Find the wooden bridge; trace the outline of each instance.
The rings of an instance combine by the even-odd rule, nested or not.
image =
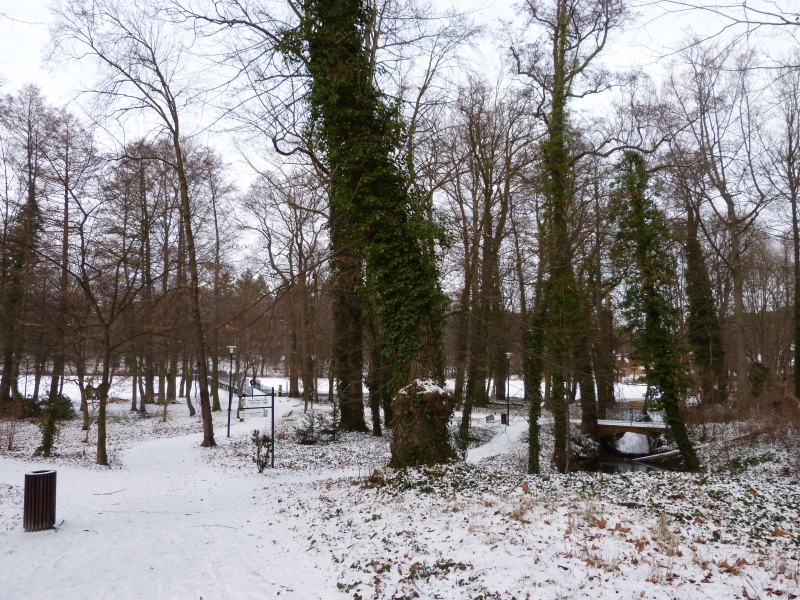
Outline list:
[[[626,432],[641,434],[645,435],[651,438],[659,438],[667,428],[666,423],[660,422],[642,422],[623,420],[598,420],[598,434],[600,438],[612,435],[618,433],[628,433]]]

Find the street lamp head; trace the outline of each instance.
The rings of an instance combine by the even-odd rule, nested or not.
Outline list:
[[[512,356],[512,353],[510,352],[506,352],[505,354],[508,360],[509,359],[510,361],[510,357]]]
[[[238,347],[231,345],[233,346],[228,346],[228,350],[230,355],[233,356],[237,348]]]

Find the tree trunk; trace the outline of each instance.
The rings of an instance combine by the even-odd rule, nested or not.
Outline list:
[[[81,400],[80,409],[83,415],[82,431],[88,431],[90,424],[90,419],[87,399],[84,392],[85,386],[85,360],[83,351],[80,348],[76,357],[76,374],[78,382],[78,386],[81,392]]]
[[[599,411],[603,418],[607,418],[607,411],[615,406],[616,400],[614,390],[616,367],[616,360],[614,336],[613,317],[610,305],[611,299],[607,295],[604,302],[598,293],[596,303],[597,325],[596,331],[597,337],[595,345],[593,362],[597,386],[597,397]]]
[[[213,399],[213,411],[222,411],[219,395],[219,358],[216,353],[211,357],[212,367],[212,378],[211,382]]]
[[[744,303],[744,281],[738,225],[738,221],[729,214],[729,219],[734,219],[729,226],[729,230],[731,246],[731,277],[733,281],[734,311],[737,375],[737,398],[742,405],[746,405],[750,398],[750,390],[746,344],[745,310]]]
[[[791,198],[792,220],[793,249],[794,269],[794,352],[794,393],[796,398],[800,399],[800,219],[798,213],[797,191],[800,186],[800,182],[793,182]]]
[[[190,417],[194,417],[196,415],[196,411],[191,399],[193,381],[191,367],[191,360],[186,358],[184,362],[185,366],[185,383],[186,381],[185,394],[186,402]]]
[[[176,399],[176,388],[177,366],[177,350],[173,348],[170,354],[169,361],[169,368],[167,374],[167,382],[166,399],[168,403]]]
[[[454,399],[456,407],[460,407],[464,399],[465,376],[467,360],[467,353],[469,345],[470,325],[470,294],[471,282],[466,280],[459,299],[459,311],[457,315],[455,366],[455,376]]]
[[[591,360],[591,350],[588,338],[588,328],[584,328],[584,332],[580,337],[576,363],[577,375],[577,381],[581,396],[580,401],[582,417],[581,422],[581,432],[594,440],[598,440],[598,409]]]
[[[341,416],[341,426],[344,431],[367,431],[364,412],[362,381],[363,377],[362,336],[361,261],[354,253],[344,251],[333,262],[333,268],[336,273],[333,295],[333,336],[335,376],[339,397]]]
[[[525,337],[525,352],[523,359],[525,394],[529,401],[529,436],[528,459],[528,473],[535,474],[540,473],[540,434],[539,419],[541,415],[544,343],[546,319],[546,309],[545,298],[543,294],[543,267],[540,260],[537,276],[535,296],[535,305]]]
[[[103,360],[101,384],[99,388],[99,405],[97,421],[97,446],[96,463],[99,465],[108,466],[108,461],[106,443],[106,407],[110,385],[111,344],[109,328],[105,327],[103,331]]]
[[[165,360],[162,354],[160,355],[158,361],[158,381],[157,404],[162,406],[165,402],[166,394],[166,385],[165,385],[167,369]]]
[[[176,155],[176,170],[179,178],[181,207],[185,236],[188,260],[188,269],[190,278],[191,314],[195,332],[198,370],[198,383],[200,391],[200,401],[204,433],[202,447],[214,447],[215,445],[207,369],[208,366],[205,335],[200,303],[200,278],[192,222],[192,211],[189,198],[188,182],[184,165],[184,160],[178,128],[178,117],[176,112],[172,115],[175,126],[173,133],[173,143]]]
[[[383,386],[382,377],[382,348],[373,334],[372,347],[370,357],[370,366],[368,379],[369,397],[369,402],[371,410],[372,422],[372,431],[373,435],[378,437],[382,436],[381,422],[380,417],[381,391]]]
[[[49,396],[54,397],[59,389],[59,383],[64,373],[64,361],[67,311],[68,307],[68,299],[69,273],[68,269],[69,251],[69,212],[70,182],[69,171],[66,170],[64,177],[61,253],[59,296],[57,312],[55,318],[54,329],[55,337],[53,347],[53,369]],[[66,148],[65,164],[69,165],[69,143]]]
[[[128,362],[132,369],[132,398],[130,411],[138,411],[137,394],[138,375],[139,371],[138,366],[138,361],[135,349],[134,349],[129,352]]]
[[[290,346],[288,359],[289,365],[289,385],[288,396],[294,398],[300,397],[299,386],[298,349],[297,322],[295,309],[293,306],[291,314]]]

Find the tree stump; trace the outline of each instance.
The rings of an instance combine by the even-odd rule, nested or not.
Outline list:
[[[394,415],[394,435],[390,447],[392,455],[389,466],[395,468],[424,465],[432,465],[446,462],[456,455],[449,441],[448,425],[453,412],[453,405],[450,395],[432,380],[416,380],[399,391],[391,404]]]

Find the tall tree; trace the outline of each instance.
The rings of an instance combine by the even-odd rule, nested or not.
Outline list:
[[[44,155],[47,162],[49,175],[59,190],[62,203],[60,251],[54,258],[54,263],[60,265],[60,270],[57,309],[53,319],[54,334],[53,343],[53,365],[49,396],[55,396],[61,388],[65,365],[68,307],[70,291],[69,265],[70,231],[70,205],[93,183],[100,165],[100,158],[94,146],[95,142],[93,132],[85,127],[80,121],[66,110],[62,110],[53,115],[52,133],[53,137],[52,143],[44,149]]]
[[[683,458],[684,466],[689,472],[699,469],[699,462],[686,428],[679,404],[681,386],[679,381],[683,368],[677,343],[679,324],[675,291],[677,280],[675,258],[673,252],[674,237],[671,233],[663,213],[655,204],[644,159],[639,153],[627,152],[621,164],[611,213],[617,225],[616,242],[613,254],[624,284],[625,294],[622,309],[632,335],[633,357],[644,365],[649,397],[654,391],[665,411],[665,417]]]
[[[721,327],[706,263],[706,259],[700,238],[700,214],[698,205],[702,197],[696,186],[703,176],[697,173],[695,161],[675,160],[670,162],[678,163],[670,178],[676,198],[682,201],[686,216],[686,233],[684,246],[686,291],[686,320],[687,338],[697,373],[702,402],[714,403],[724,401],[727,396],[725,365],[725,354],[721,334]]]
[[[725,226],[728,239],[726,247],[713,246],[715,251],[727,263],[733,284],[733,307],[737,398],[744,404],[750,399],[743,265],[747,234],[758,216],[771,199],[772,191],[766,183],[763,166],[759,164],[763,140],[759,107],[752,95],[752,64],[754,56],[751,52],[738,53],[736,45],[721,47],[695,44],[683,54],[684,67],[677,70],[669,77],[681,130],[677,137],[686,140],[684,147],[694,149],[699,155],[705,180],[703,206]]]
[[[300,28],[300,39],[308,44],[309,100],[314,136],[331,174],[329,197],[334,286],[334,344],[343,344],[334,354],[337,368],[356,369],[361,370],[361,312],[359,300],[363,283],[358,257],[363,256],[372,292],[378,296],[377,311],[392,366],[392,388],[396,389],[417,378],[443,379],[441,348],[441,321],[446,300],[438,287],[438,274],[432,248],[426,244],[432,224],[427,223],[421,197],[409,190],[406,171],[396,162],[394,149],[402,130],[395,106],[387,102],[375,85],[364,35],[373,22],[369,9],[360,0],[344,0],[337,2],[308,1]],[[361,393],[357,397],[342,397],[342,424],[365,430]],[[343,342],[358,331],[358,339],[345,346]],[[353,408],[352,417],[346,415],[346,406]],[[344,335],[336,336],[338,326]]]
[[[538,96],[546,133],[540,147],[540,191],[542,198],[543,238],[540,242],[541,262],[547,270],[542,282],[541,294],[537,294],[536,326],[544,328],[541,348],[528,347],[530,353],[544,352],[552,376],[551,403],[554,419],[554,463],[561,472],[569,470],[568,451],[568,385],[576,374],[575,347],[586,326],[573,264],[573,247],[570,228],[570,211],[574,202],[574,167],[579,154],[574,151],[574,135],[569,116],[569,99],[601,91],[609,86],[607,74],[592,63],[602,51],[612,30],[624,16],[623,5],[615,0],[588,2],[581,0],[554,0],[551,4],[528,0],[523,7],[529,22],[536,27],[538,37],[532,44],[511,47],[518,73],[527,77],[535,84],[531,91]],[[531,429],[538,427],[537,422],[530,422]]]
[[[794,331],[793,339],[794,353],[794,395],[800,399],[800,205],[800,71],[793,66],[782,71],[776,81],[776,95],[778,103],[781,127],[776,142],[770,146],[771,161],[774,166],[773,179],[776,188],[782,199],[789,203],[792,241],[793,277],[794,296],[793,301]]]
[[[1,114],[5,146],[12,174],[6,177],[5,196],[5,208],[0,269],[0,338],[2,345],[2,374],[0,380],[0,402],[21,401],[18,388],[19,366],[26,349],[26,320],[25,315],[29,288],[42,232],[42,202],[44,195],[46,162],[43,157],[45,144],[50,140],[47,129],[49,111],[39,90],[29,85],[15,96],[5,98],[5,108]]]
[[[97,60],[105,77],[100,83],[97,93],[116,107],[126,109],[144,109],[165,129],[173,151],[170,166],[175,169],[178,179],[179,204],[187,251],[192,319],[197,349],[197,375],[204,428],[202,447],[215,446],[209,389],[207,351],[200,293],[200,271],[195,240],[193,204],[189,192],[182,116],[187,102],[192,102],[196,97],[191,88],[191,78],[186,61],[186,49],[183,38],[167,21],[162,11],[144,3],[129,4],[115,0],[63,0],[56,5],[57,21],[53,29],[54,53],[60,51],[73,58],[92,57]]]

